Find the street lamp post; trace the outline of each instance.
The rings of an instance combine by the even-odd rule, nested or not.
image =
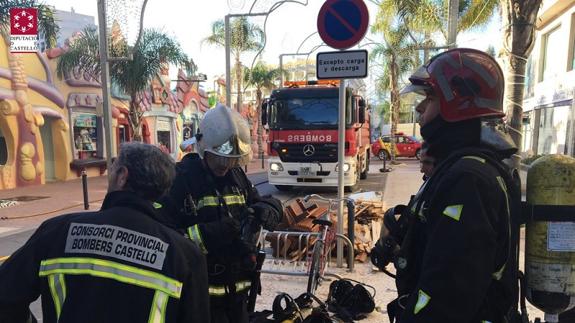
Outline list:
[[[139,42],[143,25],[143,19],[147,0],[134,0],[127,4],[121,0],[98,0],[99,48],[100,60],[103,112],[105,149],[106,153],[106,163],[109,177],[111,172],[109,172],[115,152],[112,145],[113,139],[111,108],[110,103],[111,99],[110,95],[109,66],[109,61],[126,60],[130,60],[132,53],[131,49],[135,48]],[[112,32],[112,24],[118,24],[123,37],[126,43],[126,51],[124,57],[118,57],[110,58],[108,50],[108,34]],[[138,29],[137,33],[129,33],[130,29],[128,25],[122,25],[122,23],[128,24],[133,23],[131,19],[135,19],[138,25]],[[110,12],[107,11],[108,6],[112,6]],[[136,10],[134,12],[126,12],[130,9]],[[120,28],[124,28],[123,32]]]
[[[412,117],[413,129],[412,134],[415,138],[416,134],[416,107],[414,104],[412,107]]]

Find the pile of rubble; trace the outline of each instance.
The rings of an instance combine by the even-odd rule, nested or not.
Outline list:
[[[319,226],[313,224],[314,219],[324,216],[328,209],[328,205],[313,203],[304,203],[301,199],[297,199],[285,207],[283,220],[276,231],[266,235],[266,239],[271,245],[274,257],[294,261],[303,260],[312,247],[316,237],[304,235],[298,236],[292,234],[288,235],[281,232],[319,232]],[[381,192],[366,192],[349,196],[355,201],[354,246],[355,261],[366,262],[370,251],[379,237],[383,217],[384,207]],[[333,228],[337,228],[337,213],[328,215],[333,223]],[[343,218],[347,219],[347,208],[344,208]],[[347,233],[347,220],[343,223],[345,233]]]
[[[355,260],[362,262],[366,261],[371,250],[378,239],[379,239],[381,228],[383,221],[384,206],[381,192],[369,192],[367,193],[361,193],[351,197],[355,200],[355,224],[354,228],[355,236],[354,242],[355,256]]]

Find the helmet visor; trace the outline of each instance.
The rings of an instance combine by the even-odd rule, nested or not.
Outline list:
[[[248,155],[250,151],[250,147],[249,143],[246,143],[236,136],[233,136],[227,141],[220,145],[207,150],[212,152],[217,155],[224,157],[242,157]]]
[[[427,65],[423,65],[416,70],[409,78],[410,84],[405,87],[400,91],[400,95],[405,95],[411,93],[415,93],[419,95],[426,96],[432,89],[431,85],[426,81],[430,79],[430,76],[427,70]]]
[[[418,95],[425,96],[432,91],[431,87],[432,86],[420,84],[422,85],[414,84],[410,84],[406,86],[400,91],[400,95],[402,96],[414,93]]]
[[[218,171],[222,171],[237,167],[241,167],[245,165],[249,162],[250,157],[249,155],[233,157],[229,156],[223,156],[210,152],[206,152],[206,159],[212,169]]]

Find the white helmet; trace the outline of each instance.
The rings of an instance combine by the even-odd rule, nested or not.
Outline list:
[[[237,112],[219,103],[217,106],[207,111],[200,123],[199,130],[199,134],[192,138],[183,142],[181,146],[187,146],[197,143],[196,148],[200,157],[204,158],[206,151],[216,156],[222,157],[220,162],[231,166],[243,166],[249,162],[251,155],[251,140],[249,127],[245,119]]]

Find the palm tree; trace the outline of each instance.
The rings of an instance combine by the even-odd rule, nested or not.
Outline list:
[[[372,50],[371,57],[372,60],[380,59],[383,61],[381,75],[378,81],[378,88],[383,92],[389,91],[390,95],[391,113],[391,125],[390,134],[392,143],[395,142],[395,137],[401,104],[399,96],[399,84],[401,77],[414,68],[415,64],[414,57],[415,46],[411,41],[406,26],[391,27],[382,25],[377,21],[371,30],[378,32],[382,32],[384,37],[384,43],[380,44]],[[395,162],[395,149],[391,149],[391,160]]]
[[[496,7],[500,7],[504,29],[503,36],[504,50],[503,54],[506,62],[505,73],[506,84],[504,109],[509,117],[508,125],[515,130],[510,132],[517,147],[521,150],[522,141],[521,124],[525,74],[526,64],[535,42],[535,25],[538,12],[543,0],[525,0],[521,1],[509,0],[490,0],[480,1],[464,0],[460,6],[459,31],[486,24]],[[444,2],[448,0],[437,1],[427,0],[383,0],[393,2],[401,17],[417,17],[418,7],[427,2]],[[514,169],[519,167],[519,156],[515,156],[512,162]],[[435,15],[426,15],[430,19],[435,19]],[[425,21],[421,21],[423,26]]]
[[[145,28],[141,40],[134,49],[133,59],[128,61],[116,61],[110,62],[110,74],[112,81],[116,83],[122,91],[130,96],[129,120],[132,131],[134,141],[142,141],[141,122],[144,111],[139,102],[139,95],[149,86],[151,81],[160,71],[164,64],[178,64],[183,66],[189,74],[194,72],[195,66],[183,51],[177,41],[160,31]],[[81,33],[71,44],[67,52],[60,56],[57,66],[57,75],[62,78],[65,72],[70,72],[77,67],[96,78],[100,76],[100,70],[98,33],[94,27],[87,27]]]
[[[538,13],[542,0],[527,0],[521,1],[501,0],[500,4],[502,11],[504,31],[503,36],[505,63],[505,76],[506,82],[504,106],[508,119],[508,124],[514,131],[509,132],[520,152],[521,151],[522,139],[521,125],[523,110],[524,85],[527,59],[531,52],[535,43],[535,25]],[[520,156],[515,155],[512,161],[512,168],[519,169]]]
[[[235,74],[237,94],[237,108],[239,113],[241,108],[242,96],[241,98],[242,88],[242,72],[241,55],[245,52],[251,52],[259,50],[263,47],[265,35],[263,30],[259,26],[249,23],[246,17],[240,17],[231,21],[230,32],[230,49],[235,61]],[[212,25],[212,34],[202,41],[208,44],[225,47],[225,24],[223,20],[217,20]]]
[[[417,32],[428,32],[426,33],[440,32],[447,41],[447,31],[445,22],[448,22],[448,14],[449,0],[383,0],[380,5],[380,13],[386,18],[386,22],[393,23],[398,15],[401,22],[406,24],[410,30]],[[460,0],[458,18],[457,33],[486,25],[496,9],[499,5],[498,0],[485,0],[481,1],[471,0]]]
[[[398,23],[406,25],[410,32],[409,34],[413,41],[423,47],[423,61],[429,60],[429,47],[435,46],[434,42],[431,38],[432,34],[438,32],[443,36],[445,40],[448,40],[446,24],[448,20],[448,14],[449,0],[381,0],[378,17],[384,25],[393,25]],[[486,25],[489,20],[498,6],[498,0],[486,0],[482,1],[470,0],[460,0],[457,30],[457,32],[469,30]]]
[[[10,167],[5,167],[4,173],[14,172],[14,175],[10,174],[9,178],[15,178],[19,185],[41,184],[41,178],[33,168],[40,162],[42,157],[28,146],[25,150],[23,145],[28,145],[32,144],[35,148],[41,138],[39,128],[41,118],[34,117],[34,112],[32,111],[28,96],[28,83],[25,72],[24,64],[20,56],[7,52],[9,66],[12,77],[12,88],[15,93],[16,101],[17,106],[9,111],[3,111],[2,118],[10,119],[14,118],[20,126],[18,128],[18,141],[13,149],[12,154],[26,150],[29,154],[25,157],[30,158],[29,162],[24,163],[22,155],[18,153],[18,163],[14,162]],[[39,29],[45,37],[49,47],[54,47],[56,43],[59,28],[55,21],[53,11],[47,6],[40,4],[34,0],[2,0],[0,3],[0,35],[8,46],[10,41],[10,8],[30,7],[38,9],[38,21]],[[17,163],[21,164],[19,168],[15,168]],[[27,175],[23,175],[25,166]],[[1,177],[3,174],[0,174],[0,185],[2,181]]]
[[[275,87],[274,82],[281,73],[280,69],[273,69],[266,66],[263,62],[259,61],[254,68],[250,70],[248,69],[244,77],[244,81],[249,85],[253,85],[256,89],[256,102],[258,121],[257,135],[258,155],[263,159],[263,144],[262,142],[263,128],[261,120],[262,112],[261,106],[262,102],[262,89],[266,89],[270,90]]]

